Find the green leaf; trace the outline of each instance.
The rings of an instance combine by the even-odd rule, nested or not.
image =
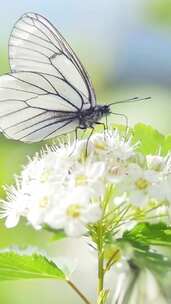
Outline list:
[[[138,268],[142,269],[143,268],[147,268],[154,272],[158,273],[160,275],[169,271],[171,271],[171,258],[163,254],[161,254],[156,251],[149,248],[140,248],[137,246],[138,247],[134,247],[134,256],[132,260],[134,264],[138,266]]]
[[[161,151],[163,155],[168,154],[166,153],[171,152],[171,135],[166,135],[164,139],[163,146],[161,147]]]
[[[164,136],[159,133],[158,131],[154,130],[151,126],[147,126],[143,124],[137,124],[133,129],[133,141],[136,142],[140,141],[139,151],[143,153],[144,154],[154,154],[158,153],[161,146],[163,144]]]
[[[129,242],[123,239],[119,241],[120,245],[125,256],[130,256],[130,259],[128,259],[129,264],[132,269],[136,271],[137,270],[145,269],[146,268],[154,272],[158,275],[161,276],[161,274],[171,271],[171,257],[166,255],[166,254],[159,253],[156,249],[153,249],[150,247],[143,245],[143,243],[137,242],[138,243],[133,242],[129,243]]]
[[[66,238],[66,235],[63,229],[60,229],[56,230],[47,225],[44,225],[44,229],[54,234],[52,235],[51,240],[54,241],[58,241],[63,239]]]
[[[171,19],[171,4],[170,0],[163,0],[165,1],[159,0],[152,0],[148,2],[147,3],[148,6],[146,12],[147,12],[148,20],[149,21],[154,23],[159,25],[160,26],[168,26],[169,30],[170,29]]]
[[[58,241],[63,239],[66,238],[66,235],[64,231],[62,230],[60,230],[55,233],[54,234],[51,239],[53,240],[51,241]]]
[[[35,252],[29,253],[29,250],[23,250],[25,251],[17,250],[12,250],[8,249],[6,250],[0,251],[0,280],[8,280],[31,279],[50,279],[67,280],[66,275],[62,269],[64,269],[47,256],[41,253],[37,253]]]
[[[167,135],[165,136],[160,133],[156,130],[154,129],[150,126],[142,124],[136,124],[132,130],[133,136],[133,143],[140,142],[139,149],[139,151],[146,155],[149,154],[157,154],[160,152],[161,155],[166,155],[170,150],[171,152],[171,135]]]
[[[171,227],[168,227],[166,224],[162,223],[153,224],[147,223],[141,223],[137,225],[130,231],[125,232],[123,236],[123,239],[133,244],[139,244],[149,246],[154,245],[167,246],[171,246]]]
[[[137,225],[130,231],[125,232],[123,236],[119,241],[122,248],[125,253],[128,252],[129,254],[132,250],[132,256],[130,262],[132,266],[136,269],[137,266],[140,269],[147,268],[154,272],[155,272],[159,275],[164,272],[165,273],[171,270],[171,258],[160,252],[158,253],[159,249],[152,249],[156,246],[165,246],[166,250],[171,244],[171,228],[167,226],[163,223],[152,224],[148,223],[142,223]]]

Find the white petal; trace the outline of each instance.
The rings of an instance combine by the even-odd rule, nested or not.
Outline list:
[[[98,221],[99,220],[100,220],[102,213],[102,211],[99,205],[95,204],[89,204],[89,206],[83,213],[83,219],[85,223],[93,223]]]
[[[15,227],[18,223],[20,218],[20,216],[15,213],[10,213],[12,214],[8,215],[7,219],[6,217],[5,225],[7,228],[11,228]]]
[[[156,185],[152,185],[149,189],[149,194],[152,199],[156,199],[160,201],[165,199],[166,195],[166,191],[164,190],[166,190],[163,186],[162,188],[162,184],[154,184]]]
[[[57,216],[53,215],[55,216],[51,215],[53,216],[48,216],[45,218],[45,222],[50,226],[55,229],[63,229],[63,227],[64,227],[67,220],[64,216],[61,216],[61,218]]]
[[[136,164],[130,164],[128,168],[128,176],[129,174],[134,181],[143,176],[143,172],[142,168],[141,168]]]
[[[87,168],[91,179],[92,177],[95,181],[96,180],[102,176],[103,176],[105,169],[105,162],[99,162],[101,161],[97,162],[96,162],[92,164],[91,163],[89,167],[88,165],[88,168]]]
[[[144,175],[145,179],[146,179],[151,182],[152,182],[152,183],[157,181],[158,179],[158,173],[156,171],[150,170],[148,170],[144,172]]]
[[[68,222],[66,222],[64,229],[67,235],[71,237],[79,237],[85,233],[86,232],[86,228],[80,221],[76,220],[68,220]]]
[[[130,194],[130,199],[131,203],[135,204],[137,207],[141,207],[140,208],[145,206],[148,201],[148,197],[147,196],[143,191],[137,191],[139,190],[135,191],[131,193]]]

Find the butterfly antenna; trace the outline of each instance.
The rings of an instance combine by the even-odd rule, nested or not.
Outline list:
[[[124,100],[114,102],[110,104],[109,105],[109,106],[117,104],[128,103],[130,102],[143,101],[151,99],[151,97],[139,98],[140,97],[135,97],[133,98],[132,98]]]

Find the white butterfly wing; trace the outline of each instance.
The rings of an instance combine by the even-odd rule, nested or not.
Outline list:
[[[91,108],[96,105],[96,100],[93,88],[90,80],[80,61],[62,36],[48,20],[37,14],[29,13],[22,16],[16,23],[11,34],[9,45],[9,57],[12,73],[9,75],[0,76],[0,128],[7,137],[28,142],[38,141],[49,138],[75,130],[79,125],[78,112]]]
[[[95,93],[87,73],[79,60],[71,48],[63,37],[51,23],[41,15],[33,13],[26,13],[16,23],[11,34],[9,42],[9,56],[12,72],[30,71],[47,75],[49,77],[53,77],[54,83],[57,78],[57,82],[56,86],[60,85],[60,80],[65,83],[65,90],[67,86],[73,88],[81,100],[81,107],[78,98],[74,101],[73,101],[76,106],[83,110],[94,106],[96,103]],[[70,99],[70,95],[67,93],[68,98]]]
[[[77,108],[72,104],[70,100],[74,99],[74,94],[76,94],[74,90],[69,93],[70,99],[69,102],[62,94],[63,90],[61,85],[60,91],[56,92],[56,88],[49,81],[49,79],[39,74],[32,72],[19,72],[8,75],[0,76],[0,128],[7,137],[26,142],[34,142],[47,139],[59,135],[75,130],[75,129],[79,124],[76,114]]]

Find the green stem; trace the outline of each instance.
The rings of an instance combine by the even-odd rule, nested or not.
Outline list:
[[[100,302],[99,299],[104,287],[104,260],[103,243],[103,228],[101,223],[99,224],[98,239],[98,303],[100,304],[104,304],[104,302],[102,298]]]
[[[74,283],[68,280],[67,282],[72,289],[76,292],[83,301],[83,302],[87,304],[91,304],[91,303],[80,290],[76,287]]]
[[[98,259],[98,295],[100,294],[103,289],[104,278],[103,271],[103,257],[100,253]]]

